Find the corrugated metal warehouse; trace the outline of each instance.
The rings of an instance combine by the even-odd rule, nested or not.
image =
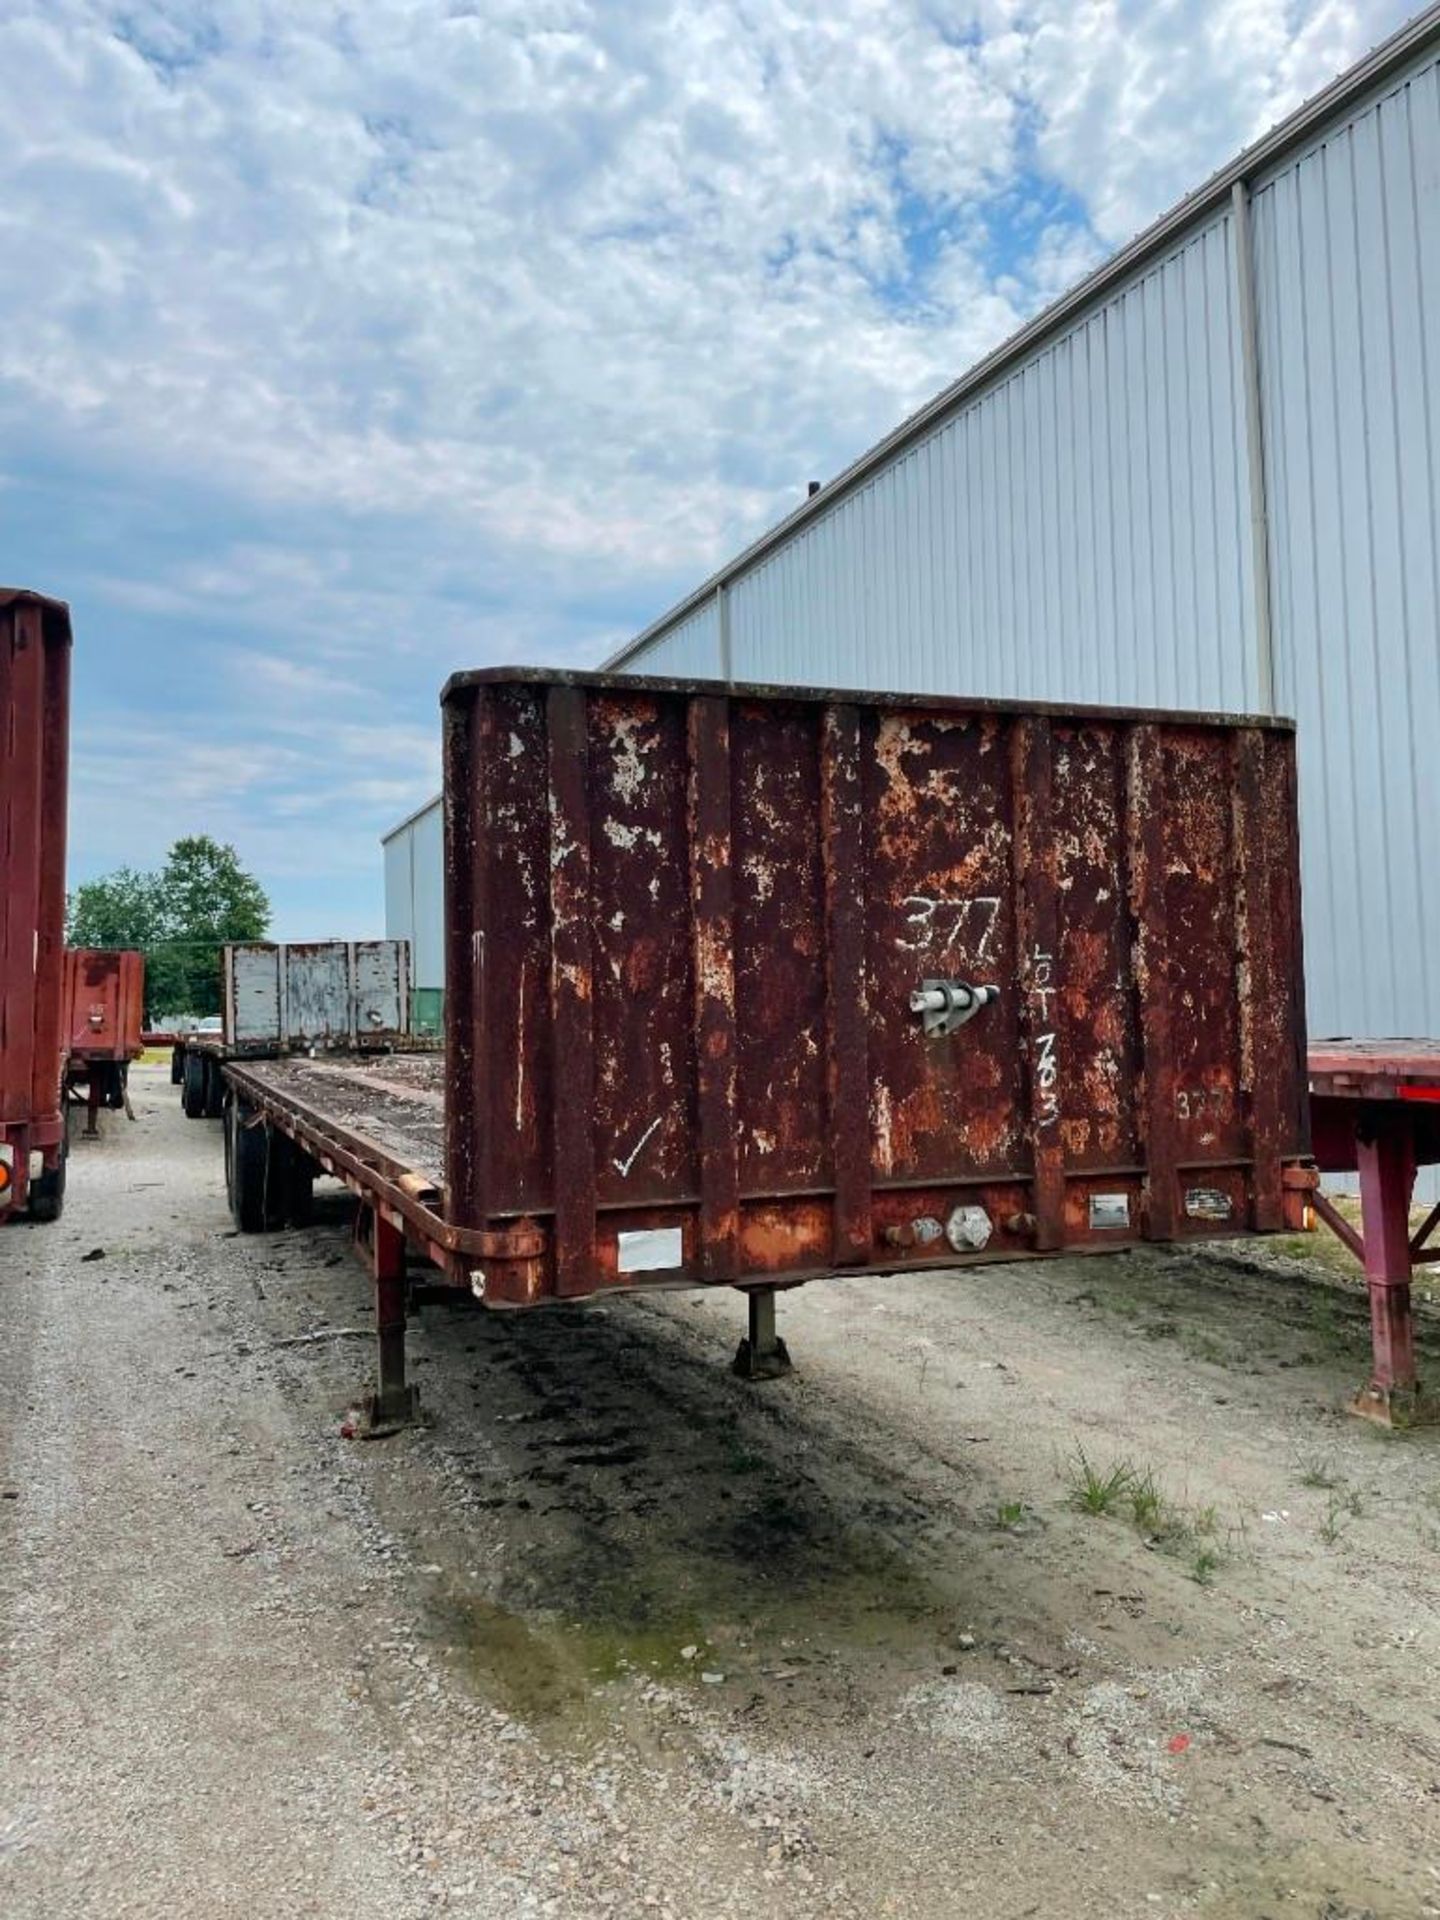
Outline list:
[[[1440,7],[1433,7],[1271,133],[649,628],[607,664],[648,674],[1291,715],[1298,719],[1310,1014],[1312,1032],[1440,1033],[1440,891],[1425,884],[1425,832],[1440,806],[1440,580],[1436,533],[1440,471]],[[439,808],[427,809],[387,839],[387,931],[416,939],[416,983],[438,986]]]
[[[383,838],[386,937],[407,939],[411,942],[412,1028],[418,1033],[439,1034],[443,1017],[444,966],[442,808],[439,798],[401,821]]]

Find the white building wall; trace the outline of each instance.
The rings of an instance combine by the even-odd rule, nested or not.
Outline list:
[[[1433,58],[1257,187],[1252,207],[1279,701],[1298,720],[1311,1025],[1315,1033],[1440,1033],[1440,889],[1432,881],[1430,840],[1440,815],[1440,472],[1440,72]]]
[[[414,969],[413,916],[412,842],[408,830],[402,828],[383,841],[385,904],[385,929],[387,938],[403,938],[412,941],[412,979]]]
[[[386,935],[391,938],[407,938],[411,944],[412,988],[419,990],[444,989],[443,845],[443,808],[439,798],[398,827],[384,841]]]
[[[445,979],[444,944],[443,808],[438,801],[417,817],[410,830],[412,843],[415,986],[429,989],[443,989]]]
[[[741,577],[728,590],[733,678],[797,683],[1204,708],[1253,704],[1256,692],[1242,383],[1233,315],[1230,216],[1214,218],[1119,291]],[[626,664],[638,671],[670,671],[669,634]]]
[[[1368,94],[1342,84],[1335,106],[1290,143],[1274,142],[1246,182],[1257,337],[1262,499],[1252,500],[1243,357],[1241,260],[1228,196],[1201,193],[1194,219],[1163,222],[1165,239],[1028,353],[1018,347],[917,431],[723,574],[733,679],[1233,711],[1262,707],[1262,606],[1268,608],[1276,708],[1298,719],[1311,1032],[1440,1033],[1440,890],[1430,877],[1427,832],[1440,817],[1440,228],[1440,12],[1431,10]],[[693,673],[694,611],[616,662],[639,673]],[[1269,594],[1256,597],[1255,553],[1260,552]]]
[[[653,665],[648,660],[635,671],[687,679],[726,678],[721,635],[721,618],[718,597],[712,596],[697,609],[672,627],[666,634],[663,660]]]

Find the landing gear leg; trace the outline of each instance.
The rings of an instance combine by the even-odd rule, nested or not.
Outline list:
[[[748,1336],[740,1341],[732,1370],[743,1379],[760,1380],[781,1378],[793,1371],[785,1343],[776,1332],[775,1288],[762,1287],[749,1290],[747,1294],[748,1314]]]
[[[418,1420],[419,1414],[418,1390],[406,1381],[406,1252],[404,1236],[378,1209],[369,1209],[369,1256],[374,1280],[377,1345],[377,1387],[366,1396],[360,1430],[368,1438],[387,1436]]]
[[[1372,1377],[1355,1397],[1349,1410],[1387,1426],[1411,1425],[1434,1415],[1433,1402],[1427,1406],[1417,1379],[1411,1287],[1413,1251],[1410,1243],[1409,1212],[1415,1175],[1414,1141],[1406,1123],[1377,1122],[1358,1137],[1357,1154],[1361,1188],[1363,1245],[1370,1299],[1372,1334]]]

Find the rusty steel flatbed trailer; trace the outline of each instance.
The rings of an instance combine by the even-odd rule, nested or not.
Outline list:
[[[61,1212],[65,1187],[67,1140],[63,1107],[63,961],[71,628],[68,606],[29,591],[0,587],[0,1225],[20,1217],[52,1222]]]
[[[221,1065],[230,1054],[221,1036],[197,1033],[178,1035],[172,1046],[171,1082],[180,1088],[182,1110],[187,1118],[217,1118],[221,1115],[224,1087]]]
[[[64,949],[63,1034],[66,1047],[64,1083],[67,1102],[86,1106],[86,1137],[97,1137],[100,1108],[123,1110],[134,1120],[127,1089],[129,1064],[143,1051],[142,1031],[145,969],[143,952],[133,949],[69,948]]]
[[[403,1416],[403,1262],[411,1244],[490,1308],[516,1309],[654,1287],[735,1286],[748,1295],[751,1325],[736,1364],[752,1378],[786,1370],[773,1312],[776,1289],[844,1273],[907,1271],[1293,1229],[1316,1177],[1308,1153],[1293,728],[1273,720],[510,670],[454,675],[444,692],[447,1029],[443,1090],[402,1088],[413,1121],[380,1123],[376,1067],[362,1099],[346,1066],[320,1079],[294,1051],[285,1069],[226,1061],[235,1187],[247,1217],[304,1202],[310,1168],[337,1170],[361,1195],[382,1320],[381,1411]],[[261,1034],[291,1033],[267,1004]]]
[[[409,942],[402,940],[331,940],[304,942],[230,942],[221,949],[220,1014],[194,1030],[175,1037],[171,1081],[181,1087],[182,1108],[189,1118],[219,1117],[224,1093],[223,1065],[226,1061],[305,1054],[385,1052],[409,1046]]]

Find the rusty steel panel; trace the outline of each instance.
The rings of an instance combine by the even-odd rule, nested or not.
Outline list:
[[[477,1284],[497,1306],[652,1284],[791,1282],[835,1271],[918,1267],[1281,1227],[1285,1168],[1308,1154],[1293,731],[1285,722],[499,670],[455,676],[445,689],[448,1217],[467,1232],[538,1226],[544,1256],[489,1262]]]
[[[268,943],[232,943],[223,949],[223,1034],[226,1047],[241,1049],[251,1045],[263,1047],[278,1046],[285,1037],[282,1010],[280,948]]]
[[[285,944],[280,953],[280,974],[286,1038],[323,1047],[350,1042],[353,1020],[349,956],[344,942],[306,942]]]
[[[65,1138],[61,1106],[63,955],[71,627],[66,605],[23,590],[0,589],[0,1156],[7,1170],[0,1188],[0,1220],[18,1214],[27,1201],[31,1156],[39,1153],[47,1170],[57,1166]]]
[[[124,1062],[137,1058],[143,1049],[144,957],[138,950],[66,949],[64,956],[65,1047],[71,1059]]]
[[[228,943],[223,949],[223,1047],[228,1052],[259,1055],[288,1051],[291,1047],[341,1049],[391,1046],[408,1038],[410,1030],[410,949],[407,940],[332,941]]]

